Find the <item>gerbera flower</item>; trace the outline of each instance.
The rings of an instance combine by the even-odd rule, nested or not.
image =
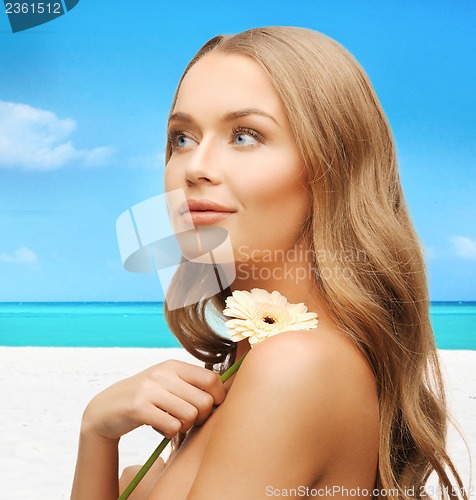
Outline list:
[[[232,341],[237,342],[248,337],[251,347],[266,338],[287,331],[312,329],[317,327],[318,322],[316,313],[307,312],[307,308],[304,303],[290,304],[285,297],[276,291],[270,293],[261,289],[255,288],[250,291],[234,291],[232,295],[226,299],[226,307],[223,312],[224,315],[234,318],[225,323]]]

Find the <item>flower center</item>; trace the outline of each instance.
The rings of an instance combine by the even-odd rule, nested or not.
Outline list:
[[[277,318],[268,314],[264,316],[263,315],[262,320],[263,322],[269,324],[274,324],[277,322]]]

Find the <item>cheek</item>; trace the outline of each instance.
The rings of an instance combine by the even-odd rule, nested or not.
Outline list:
[[[248,183],[241,183],[240,190],[243,195],[242,201],[245,208],[244,228],[242,233],[254,238],[252,245],[257,248],[287,248],[294,244],[301,234],[303,224],[310,211],[311,205],[311,198],[307,189],[307,178],[300,163],[281,163],[275,162],[268,168],[262,168],[251,175]]]
[[[308,213],[310,205],[310,197],[307,188],[307,177],[301,164],[295,161],[283,164],[275,163],[266,168],[261,168],[251,176],[247,186],[241,186],[246,194],[246,199],[251,209],[251,205],[267,212],[273,211],[278,214],[286,212],[288,217],[293,217],[302,212]]]
[[[168,163],[165,168],[164,179],[164,186],[166,191],[170,191],[176,189],[178,186],[179,178],[178,180],[177,170],[172,168],[172,166],[169,161],[169,165]]]

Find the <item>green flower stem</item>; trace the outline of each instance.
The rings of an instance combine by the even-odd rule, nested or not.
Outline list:
[[[169,444],[170,440],[169,438],[164,438],[157,447],[146,462],[141,468],[124,491],[119,497],[118,500],[127,500],[131,494],[145,475],[149,470],[165,448]],[[224,383],[233,375],[237,372],[247,353],[246,353],[236,362],[220,376],[220,380]]]
[[[233,375],[237,372],[247,353],[246,353],[220,376],[220,380],[224,383],[225,382]]]

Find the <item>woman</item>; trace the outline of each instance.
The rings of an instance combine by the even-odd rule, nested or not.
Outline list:
[[[217,335],[208,323],[208,303],[221,313],[231,289],[191,306],[167,312],[168,324],[186,349],[206,363],[206,369],[180,362],[165,362],[111,387],[91,400],[84,414],[72,498],[116,498],[118,493],[117,446],[120,436],[145,423],[167,436],[183,434],[166,466],[158,462],[134,494],[136,498],[257,499],[273,496],[366,496],[404,498],[423,496],[425,483],[432,470],[439,476],[442,496],[468,498],[445,448],[447,413],[436,348],[429,320],[429,305],[422,253],[403,199],[390,129],[367,76],[349,53],[331,39],[308,29],[275,26],[211,39],[190,62],[178,86],[169,120],[165,190],[183,189],[190,204],[188,216],[195,225],[221,226],[228,231],[235,255],[237,275],[232,290],[262,289],[281,292],[291,303],[303,302],[320,316],[317,330],[282,333],[259,344],[250,351],[236,376],[223,385],[212,367],[220,371],[251,349],[246,339],[236,344]],[[120,486],[132,478],[135,468],[125,470]]]

